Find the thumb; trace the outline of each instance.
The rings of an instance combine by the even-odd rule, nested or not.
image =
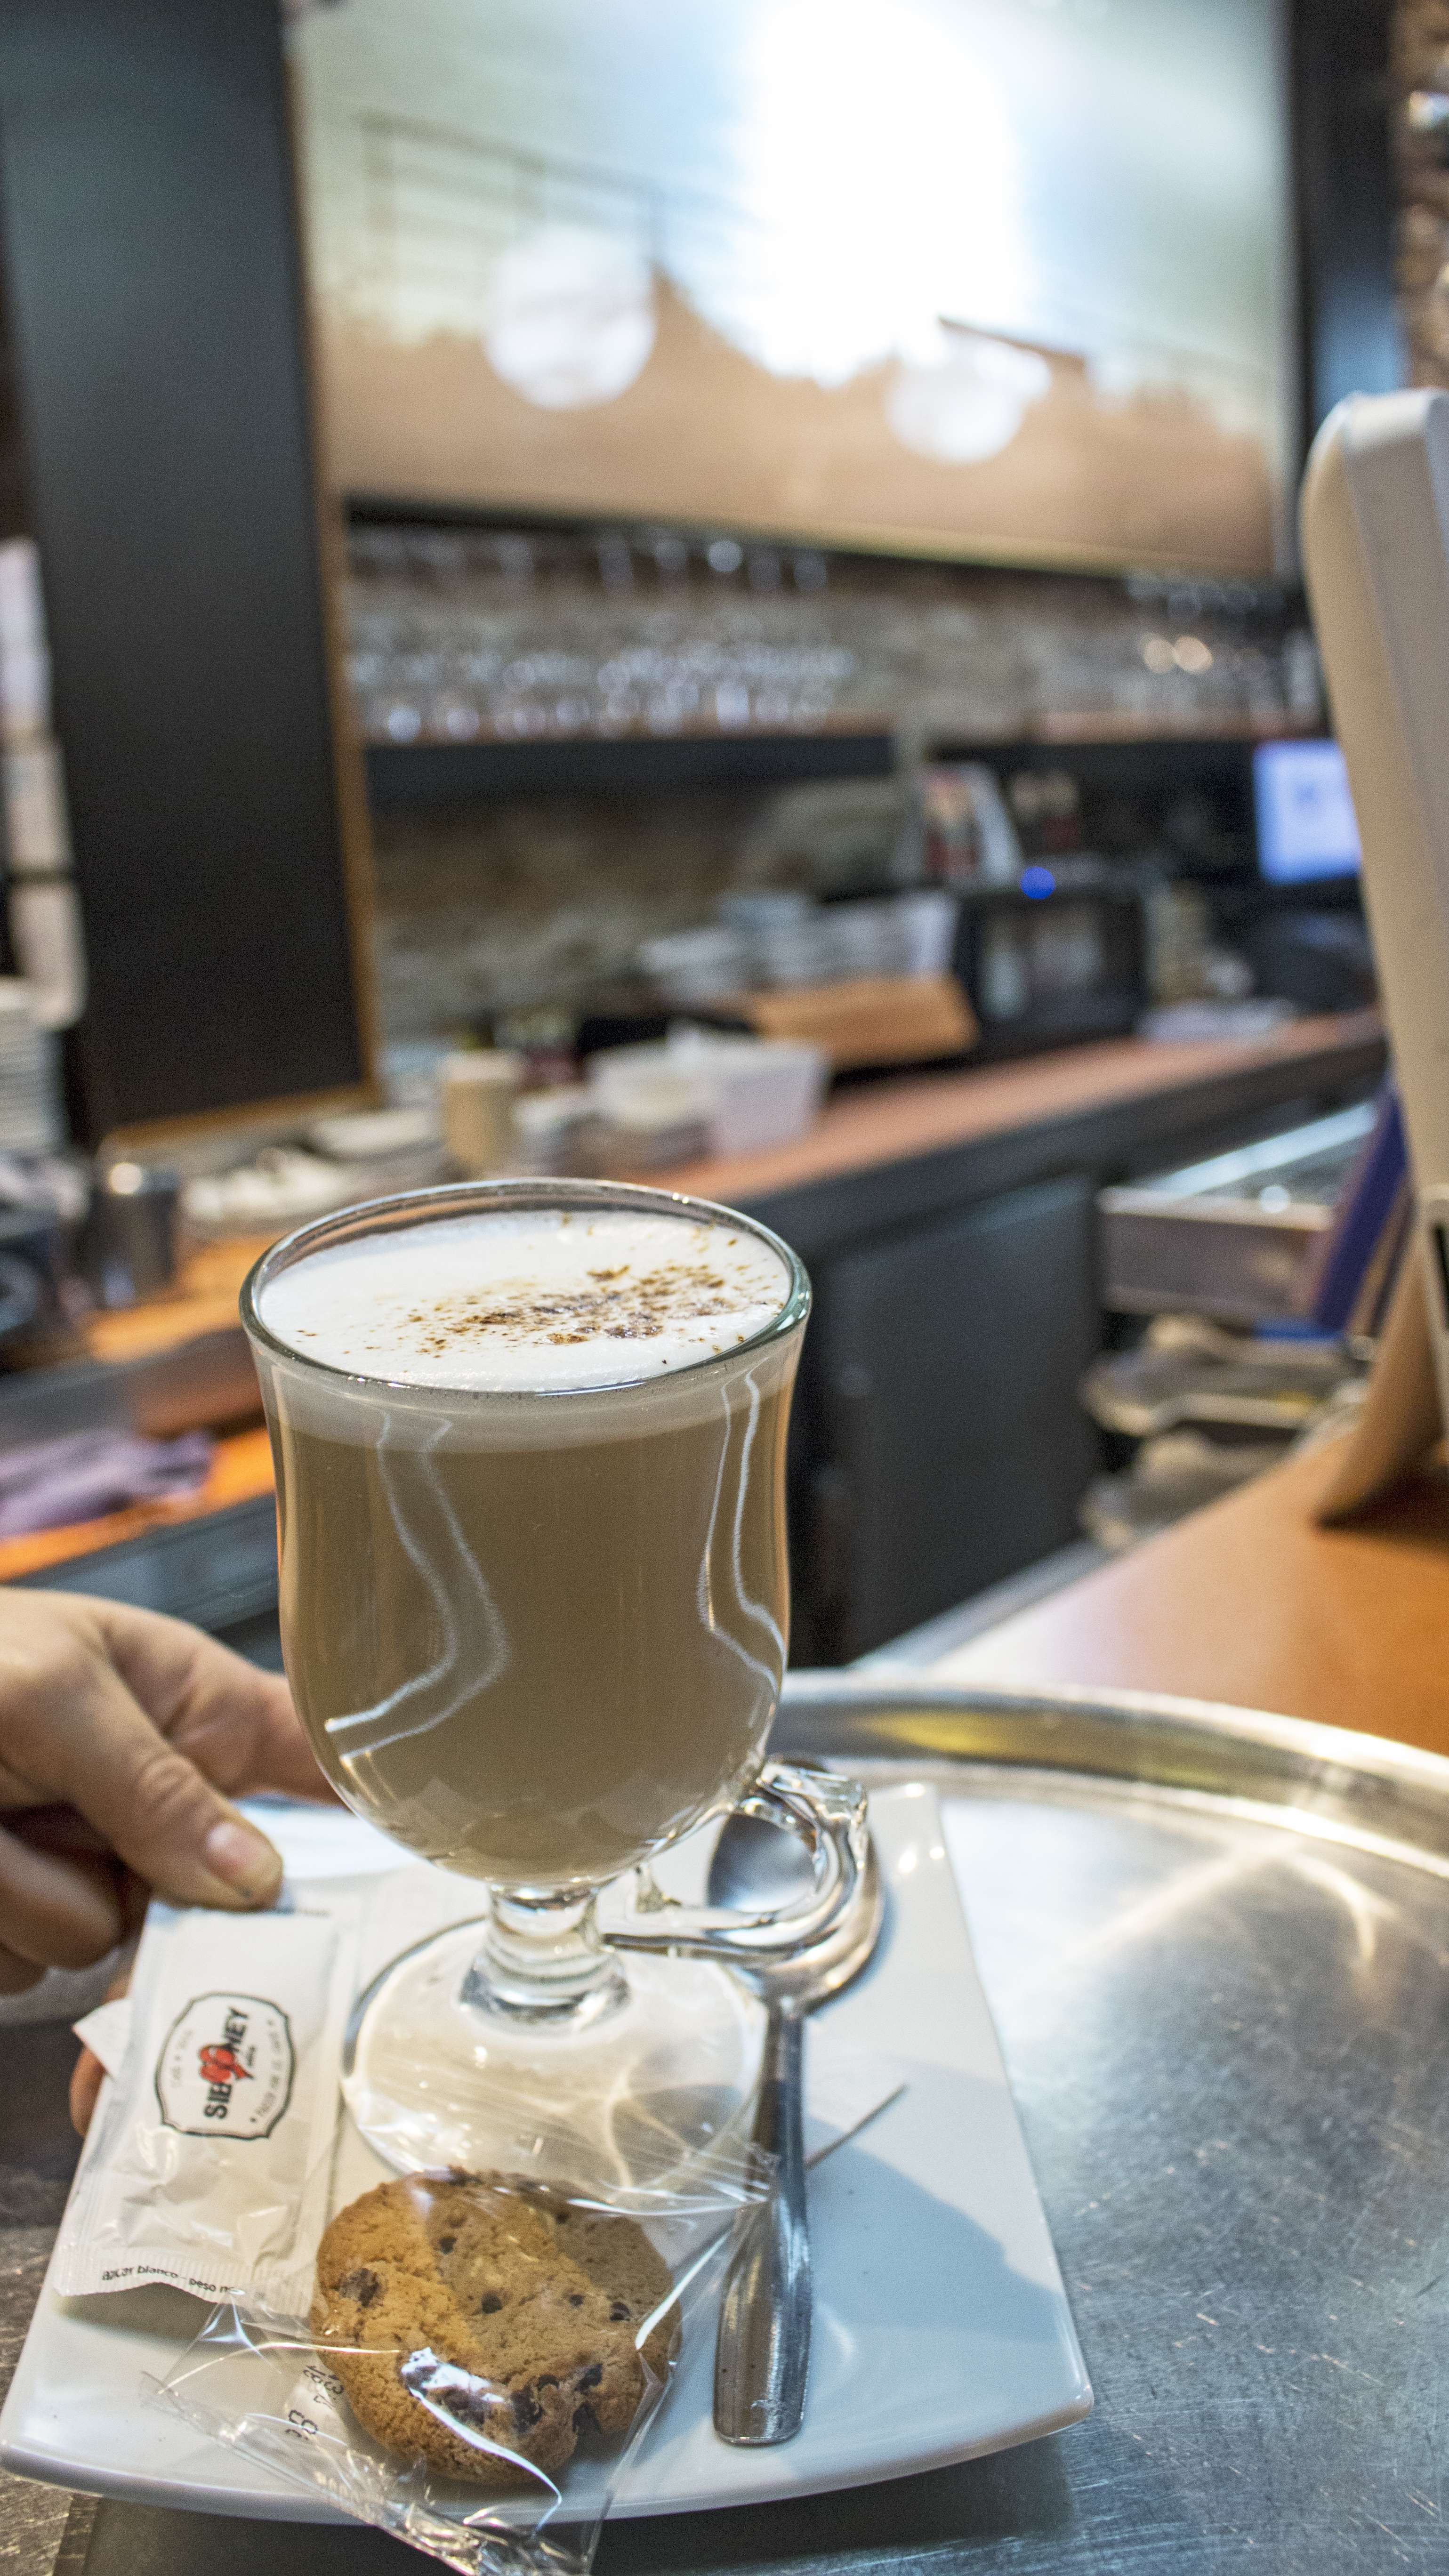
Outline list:
[[[155,1726],[111,1666],[98,1659],[88,1665],[85,1686],[50,1704],[44,1750],[45,1786],[88,1820],[123,1861],[162,1896],[178,1903],[238,1908],[268,1904],[280,1886],[284,1864],[273,1846]]]

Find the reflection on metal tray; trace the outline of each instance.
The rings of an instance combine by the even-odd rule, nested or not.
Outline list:
[[[1366,1102],[1253,1145],[1137,1184],[1106,1189],[1098,1195],[1105,1305],[1122,1312],[1149,1313],[1182,1307],[1231,1322],[1253,1323],[1294,1314],[1318,1239],[1330,1224],[1337,1193],[1374,1123],[1374,1105]]]
[[[890,2489],[888,2516],[857,2495],[791,2509],[788,2537],[770,2516],[628,2533],[630,2576],[706,2566],[877,2558],[884,2569],[946,2543],[981,2576],[1194,2574],[1240,2563],[1313,2576],[1444,2567],[1441,2425],[1446,2397],[1449,2221],[1442,2148],[1449,2116],[1449,1761],[1362,1736],[1200,1703],[1086,1693],[1046,1697],[821,1673],[791,1678],[776,1747],[931,1778],[947,1800],[946,1831],[1098,2401],[1090,2423],[989,2465]]]

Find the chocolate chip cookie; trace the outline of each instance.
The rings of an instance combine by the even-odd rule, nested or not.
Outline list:
[[[638,2343],[639,2329],[673,2287],[668,2268],[641,2229],[628,2219],[579,2209],[538,2187],[451,2173],[405,2177],[379,2186],[340,2210],[321,2239],[311,2323],[359,2421],[384,2447],[485,2487],[504,2489],[530,2483],[530,2467],[554,2476],[589,2432],[617,2439],[627,2433],[652,2376],[665,2376],[678,2326],[672,2310]]]

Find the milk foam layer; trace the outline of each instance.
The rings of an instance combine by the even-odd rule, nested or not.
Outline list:
[[[784,1264],[768,1245],[744,1228],[634,1211],[541,1209],[433,1221],[325,1249],[274,1277],[263,1290],[258,1312],[269,1333],[301,1356],[356,1375],[408,1386],[521,1393],[611,1387],[663,1375],[730,1351],[762,1330],[785,1304],[791,1283]]]

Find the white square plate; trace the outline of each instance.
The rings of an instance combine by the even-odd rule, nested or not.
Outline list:
[[[872,1797],[872,1823],[889,1898],[885,1936],[868,1973],[826,2008],[837,2044],[906,2061],[907,2090],[820,2164],[809,2183],[816,2312],[808,2402],[799,2437],[776,2449],[729,2449],[712,2432],[713,2335],[697,2330],[678,2376],[612,2503],[615,2515],[666,2513],[804,2496],[943,2466],[1060,2429],[1089,2412],[1092,2395],[969,1943],[934,1793],[910,1783]],[[155,2504],[279,2519],[341,2519],[321,2497],[283,2481],[142,2402],[141,2381],[163,2375],[201,2320],[201,2309],[172,2292],[142,2292],[84,2302],[62,2302],[46,2283],[0,2421],[0,2461],[51,2482]],[[396,1866],[397,1850],[348,1816],[306,1810],[266,1818],[296,1877]]]

